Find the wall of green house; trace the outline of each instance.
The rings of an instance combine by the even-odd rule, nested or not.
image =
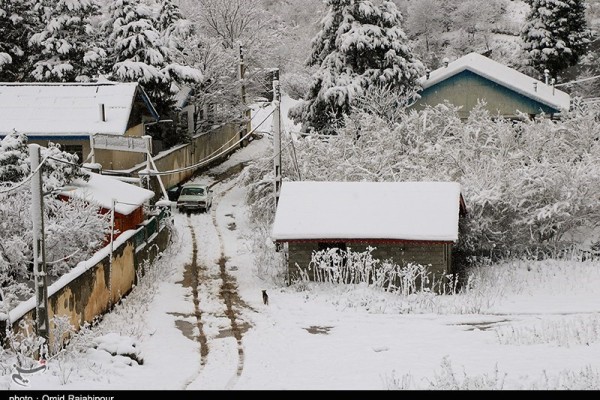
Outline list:
[[[462,119],[467,118],[470,112],[476,105],[479,100],[483,100],[487,103],[486,107],[492,115],[499,115],[505,117],[516,117],[518,111],[528,114],[538,114],[542,113],[550,115],[560,111],[537,101],[470,71],[463,71],[425,89],[420,93],[421,97],[411,108],[417,110],[422,110],[428,105],[432,106],[443,103],[446,99],[452,104],[462,107],[459,114]],[[533,78],[531,82],[533,88]]]

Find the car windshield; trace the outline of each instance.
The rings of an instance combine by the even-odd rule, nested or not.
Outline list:
[[[205,190],[202,188],[195,188],[189,187],[191,188],[183,188],[181,192],[181,195],[193,195],[200,196],[204,195]]]

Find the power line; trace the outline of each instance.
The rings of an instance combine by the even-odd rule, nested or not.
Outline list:
[[[574,84],[584,82],[595,79],[600,78],[600,75],[596,75],[591,77],[585,78],[578,80],[567,82],[559,84],[555,84],[554,87],[558,87],[563,86]]]

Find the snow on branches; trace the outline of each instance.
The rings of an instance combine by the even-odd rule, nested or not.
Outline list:
[[[357,97],[363,94],[366,88],[389,85],[401,93],[410,93],[417,85],[417,79],[424,74],[424,65],[413,56],[407,37],[401,27],[403,20],[402,15],[393,2],[384,0],[380,5],[370,1],[340,0],[328,0],[329,11],[321,24],[321,30],[313,40],[311,54],[307,64],[318,67],[304,102],[290,111],[290,115],[294,120],[305,124],[305,130],[328,131],[343,121],[343,116],[348,114]]]
[[[61,151],[58,145],[52,145],[47,148],[41,148],[41,158],[45,160],[42,168],[44,200],[44,213],[46,245],[45,253],[49,275],[56,276],[75,266],[79,262],[87,259],[101,247],[110,227],[109,214],[99,214],[99,207],[76,199],[63,201],[52,193],[75,179],[88,180],[89,176],[76,165],[77,156]],[[33,249],[31,210],[31,194],[29,185],[17,185],[30,177],[31,171],[26,136],[15,132],[4,137],[0,142],[0,189],[5,189],[0,195],[0,231],[2,235],[0,246],[0,285],[5,297],[0,301],[2,307],[9,307],[11,302],[30,293],[30,288],[26,283],[31,281]]]
[[[560,121],[542,117],[535,120],[512,121],[491,117],[482,102],[472,111],[467,121],[461,121],[456,107],[446,103],[420,111],[411,111],[399,116],[393,121],[370,110],[357,110],[345,119],[344,126],[337,133],[324,139],[318,134],[293,141],[297,161],[284,151],[282,170],[285,180],[296,180],[300,176],[307,181],[456,181],[460,183],[468,211],[459,239],[459,248],[468,254],[481,256],[558,255],[573,248],[589,250],[595,239],[588,234],[600,226],[600,187],[596,184],[600,179],[600,132],[599,111],[593,107],[576,109],[564,115]],[[273,209],[270,193],[274,185],[268,184],[273,164],[265,162],[248,166],[253,175],[245,175],[250,185],[251,214],[255,217],[272,218],[266,209]]]

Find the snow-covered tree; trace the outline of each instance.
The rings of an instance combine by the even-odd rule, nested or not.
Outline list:
[[[183,48],[183,40],[193,33],[193,26],[189,20],[184,18],[178,5],[171,0],[163,0],[160,6],[158,18],[158,28],[163,37],[163,41],[169,49],[182,50]]]
[[[220,39],[222,44],[225,49],[237,49],[238,43],[248,44],[255,37],[259,35],[260,30],[268,28],[267,23],[263,17],[262,12],[261,0],[198,0],[196,3],[199,10],[200,22],[206,34],[212,37]]]
[[[278,51],[285,46],[286,30],[280,15],[267,9],[268,5],[262,0],[188,0],[188,6],[189,14],[194,15],[194,22],[201,33],[211,44],[217,42],[221,44],[222,52],[226,52],[234,57],[233,71],[237,71],[239,62],[239,50],[242,45],[244,64],[244,85],[247,99],[250,103],[253,98],[271,89],[271,83],[264,84],[265,69],[272,68],[281,68],[280,59],[286,56]],[[233,76],[234,81],[238,79],[236,72]],[[230,86],[238,86],[233,81]],[[285,8],[286,13],[289,7]]]
[[[46,148],[42,147],[40,154],[44,164],[41,168],[44,197],[44,212],[46,240],[46,259],[49,273],[54,276],[58,275],[79,262],[86,259],[102,246],[110,225],[107,214],[103,215],[99,213],[99,207],[77,200],[63,201],[51,193],[76,179],[88,180],[90,175],[78,167],[76,156],[62,151],[56,144]],[[27,285],[22,284],[30,280],[33,250],[30,185],[26,182],[31,173],[27,136],[14,132],[0,141],[0,231],[2,235],[0,246],[0,287],[9,299],[0,299],[5,302],[28,293]]]
[[[143,86],[161,115],[168,115],[172,112],[174,88],[173,84],[177,82],[201,82],[202,74],[197,69],[171,62],[169,51],[157,26],[157,22],[154,18],[152,9],[138,0],[117,0],[108,5],[108,19],[102,23],[104,33],[107,37],[107,48],[109,52],[107,62],[107,69],[111,71],[113,79],[126,82],[137,81]],[[173,129],[162,129],[157,133],[168,146],[180,142]]]
[[[171,103],[170,82],[161,69],[166,65],[167,51],[162,42],[160,33],[156,27],[151,8],[137,0],[118,0],[109,4],[108,9],[108,20],[104,21],[103,26],[104,31],[107,36],[107,48],[109,52],[108,65],[114,79],[120,81],[136,81],[142,84],[146,90],[162,111]]]
[[[528,65],[543,74],[545,69],[549,70],[551,76],[557,78],[561,71],[570,66],[576,64],[580,57],[586,53],[592,34],[587,24],[585,13],[585,0],[526,0],[530,7],[530,11],[527,17],[527,22],[523,28],[521,35],[523,42],[523,49]]]
[[[0,81],[5,81],[10,82],[23,80],[28,69],[28,54],[29,56],[28,42],[29,38],[32,34],[33,15],[32,10],[32,0],[0,0]]]
[[[314,130],[322,132],[333,131],[337,124],[341,123],[344,115],[348,114],[357,96],[362,94],[367,87],[387,85],[404,94],[411,94],[418,86],[417,79],[424,74],[424,65],[413,56],[408,40],[402,28],[403,17],[394,3],[390,1],[377,2],[350,0],[326,0],[329,10],[321,25],[321,30],[312,41],[312,52],[307,63],[318,67],[305,99],[300,105],[290,110],[290,116],[298,123],[302,122],[305,130]]]
[[[208,112],[203,119],[210,120],[210,124],[227,122],[240,119],[247,107],[242,101],[240,95],[242,82],[238,78],[238,68],[239,60],[235,51],[223,49],[221,40],[197,34],[189,37],[185,42],[185,49],[181,54],[181,59],[183,63],[200,70],[204,78],[200,83],[195,84],[193,96],[190,100],[201,110]]]
[[[100,4],[95,0],[36,0],[35,9],[41,21],[39,27],[29,40],[34,55],[32,59],[33,67],[31,74],[36,81],[44,81],[69,82],[76,81],[89,81],[93,75],[97,74],[102,60],[106,55],[105,51],[97,44],[97,35],[92,21],[100,16]]]
[[[423,40],[425,45],[426,52],[430,52],[433,41],[436,41],[446,29],[445,24],[447,20],[447,16],[440,12],[431,12],[439,6],[438,1],[434,0],[423,0],[416,2],[410,2],[408,6],[408,11],[406,21],[406,29],[410,34]]]

